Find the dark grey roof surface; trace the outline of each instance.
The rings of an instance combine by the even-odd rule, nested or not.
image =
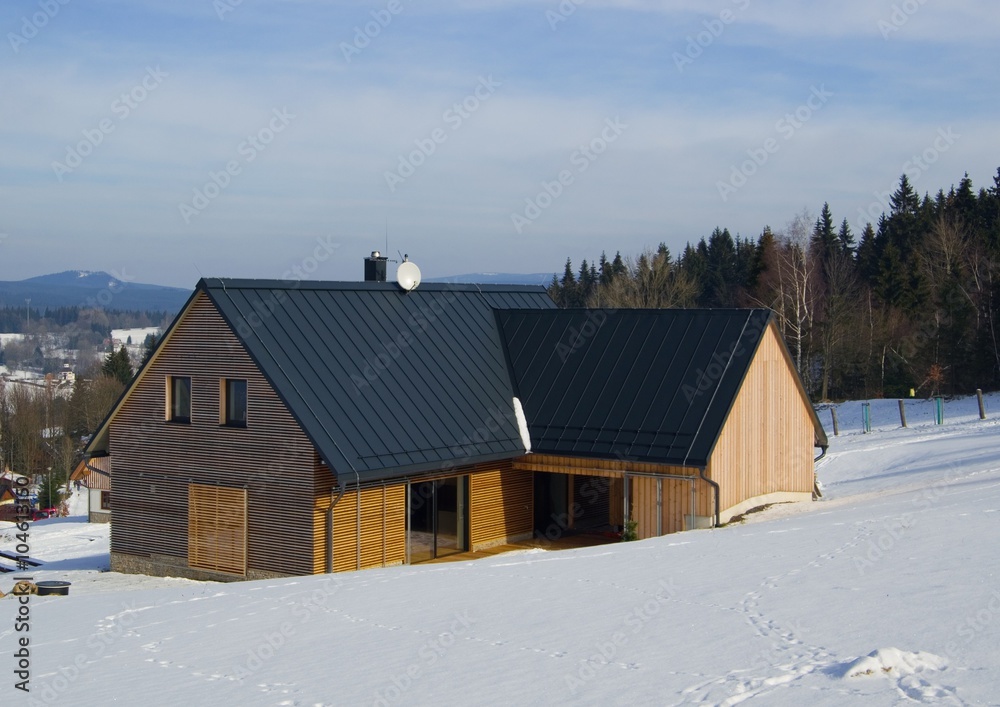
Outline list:
[[[513,393],[494,317],[494,308],[540,309],[556,306],[539,286],[482,286],[423,283],[417,290],[405,294],[395,283],[348,283],[210,279],[199,282],[222,314],[332,470],[347,483],[361,482],[514,456],[524,452],[513,410]]]
[[[497,311],[496,316],[502,333],[515,392],[522,404],[528,423],[533,451],[705,467],[770,318],[770,310],[752,310],[613,310]]]

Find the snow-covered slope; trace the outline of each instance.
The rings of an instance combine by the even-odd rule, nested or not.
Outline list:
[[[962,401],[941,428],[924,422],[913,403],[910,430],[889,424],[872,435],[859,435],[848,404],[841,409],[842,433],[818,468],[827,492],[822,502],[774,507],[740,525],[576,551],[510,554],[476,562],[391,568],[342,575],[228,584],[131,577],[80,568],[106,566],[107,528],[66,519],[43,521],[32,527],[32,554],[51,562],[34,577],[74,581],[70,596],[31,599],[31,695],[13,690],[15,602],[0,599],[0,659],[2,704],[107,704],[371,705],[734,704],[794,705],[997,704],[1000,699],[1000,578],[996,537],[1000,519],[1000,423],[976,419],[974,402]]]

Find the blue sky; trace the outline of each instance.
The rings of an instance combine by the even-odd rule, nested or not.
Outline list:
[[[13,0],[0,9],[0,280],[16,279],[66,269],[107,269],[142,281],[190,287],[202,276],[277,277],[304,263],[318,279],[361,279],[363,255],[384,245],[387,223],[390,253],[407,252],[428,277],[478,271],[545,272],[617,249],[628,255],[663,241],[676,251],[719,226],[755,238],[766,224],[779,230],[805,208],[816,215],[825,201],[856,229],[905,170],[921,193],[946,189],[968,172],[977,187],[990,185],[1000,163],[998,49],[1000,5],[982,2],[848,0],[836,3],[747,0],[654,2],[643,0],[352,2],[224,0],[152,1]]]

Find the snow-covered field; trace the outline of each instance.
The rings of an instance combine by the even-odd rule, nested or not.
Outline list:
[[[70,596],[30,599],[30,695],[15,690],[15,599],[0,599],[0,667],[2,704],[299,705],[751,704],[790,705],[1000,704],[1000,420],[979,421],[973,399],[948,402],[946,425],[935,427],[930,403],[909,402],[910,429],[899,429],[895,401],[872,402],[875,434],[860,435],[860,403],[840,406],[841,433],[818,468],[827,498],[817,503],[776,506],[736,526],[576,551],[509,554],[477,562],[390,568],[342,575],[227,584],[135,577],[99,571],[107,568],[107,526],[87,525],[79,518],[41,521],[31,528],[32,555],[48,561],[33,577],[73,581]],[[1000,398],[990,397],[988,407],[1000,412]],[[2,575],[0,589],[10,590],[10,575]]]
[[[131,340],[131,345],[136,346],[142,346],[147,336],[152,335],[157,336],[161,333],[159,327],[144,327],[146,328],[114,329],[111,332],[111,336],[114,341],[126,344]]]

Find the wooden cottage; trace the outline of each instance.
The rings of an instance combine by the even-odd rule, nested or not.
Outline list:
[[[80,482],[86,485],[88,496],[88,522],[107,523],[111,521],[110,456],[100,456],[90,459],[84,459],[79,463],[70,476],[71,481]]]
[[[530,538],[550,540],[578,532],[613,533],[633,524],[639,538],[718,524],[756,505],[812,497],[814,448],[828,444],[768,310],[558,310],[541,287],[424,284],[410,293],[385,282],[342,283],[210,279],[202,282],[88,445],[88,455],[109,461],[115,506],[110,545],[113,570],[218,579],[257,578],[351,570],[425,561]]]

